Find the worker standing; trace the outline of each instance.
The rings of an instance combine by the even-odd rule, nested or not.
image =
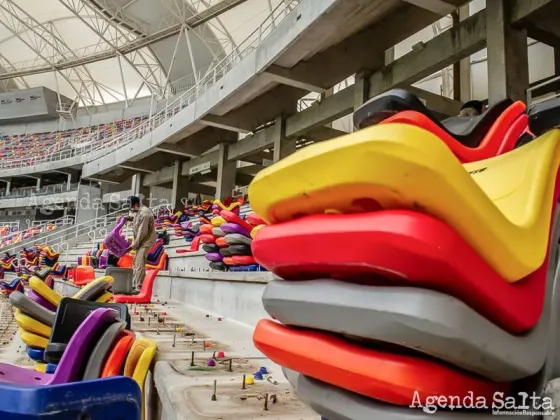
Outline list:
[[[135,215],[128,218],[133,221],[133,241],[128,250],[134,250],[136,253],[133,262],[133,286],[136,290],[140,289],[146,273],[145,268],[147,257],[150,250],[156,241],[156,236],[153,213],[150,208],[140,203],[140,199],[134,195],[128,198],[129,209]]]

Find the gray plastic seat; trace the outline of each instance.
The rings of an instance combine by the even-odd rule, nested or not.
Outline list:
[[[17,291],[10,294],[9,299],[13,306],[20,310],[25,314],[51,327],[53,326],[55,317],[55,312],[49,310],[34,301],[27,296],[20,292]]]
[[[99,282],[87,288],[84,292],[79,298],[79,300],[88,301],[93,301],[100,297],[111,285],[105,282]]]
[[[133,271],[131,268],[111,267],[107,267],[105,271],[105,276],[109,276],[113,277],[114,281],[112,285],[112,290],[114,294],[131,294],[133,289]]]
[[[213,227],[212,230],[212,234],[217,237],[224,237],[225,235],[225,231],[224,233],[220,227]]]
[[[100,378],[104,366],[103,364],[112,350],[113,345],[120,333],[120,332],[124,330],[126,326],[126,322],[116,322],[108,327],[100,338],[92,352],[88,360],[83,377],[83,380],[91,380]]]
[[[263,295],[263,304],[266,311],[273,317],[284,324],[318,329],[392,343],[412,348],[497,381],[512,381],[535,374],[541,369],[546,360],[552,360],[555,377],[560,375],[555,349],[548,346],[556,344],[560,299],[559,287],[555,287],[558,278],[557,263],[559,224],[556,218],[551,237],[550,255],[543,312],[536,326],[529,332],[521,336],[512,335],[497,326],[454,297],[430,290],[408,287],[380,287],[351,284],[330,279],[295,282],[276,280],[268,284]]]
[[[230,245],[243,244],[249,245],[252,243],[252,239],[248,237],[241,234],[235,233],[231,233],[233,234],[226,234],[224,238],[226,242]]]
[[[439,410],[434,413],[428,413],[419,408],[400,407],[381,403],[374,400],[333,386],[302,375],[294,371],[283,368],[284,374],[295,390],[297,396],[305,402],[326,419],[331,420],[495,420],[501,418],[512,418],[512,416],[501,416],[480,412],[452,412]],[[516,415],[514,419],[523,420],[535,419],[536,417]]]

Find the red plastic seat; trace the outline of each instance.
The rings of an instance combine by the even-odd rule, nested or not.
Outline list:
[[[276,225],[263,227],[252,243],[253,254],[257,262],[275,274],[287,280],[331,277],[355,282],[376,284],[389,281],[395,284],[411,284],[440,291],[456,297],[502,328],[512,333],[520,333],[530,329],[537,323],[543,309],[547,261],[535,272],[526,278],[515,283],[508,283],[482,259],[458,234],[442,221],[428,215],[406,210],[386,210],[378,212],[342,215],[314,215]]]
[[[135,333],[131,331],[125,330],[120,333],[115,345],[114,346],[105,363],[101,377],[104,378],[121,375],[128,354],[135,340]]]
[[[151,301],[153,290],[153,286],[159,270],[156,269],[152,270],[147,270],[146,275],[141,288],[139,294],[135,295],[114,295],[114,301],[118,303],[150,303]]]
[[[328,334],[287,327],[270,320],[261,320],[257,325],[253,338],[256,347],[275,363],[322,381],[378,400],[397,405],[408,406],[419,397],[421,403],[425,405],[427,397],[448,396],[463,398],[472,394],[473,398],[482,397],[491,402],[494,392],[508,392],[508,384],[492,382],[454,369],[431,360],[407,355],[384,352],[350,343],[340,338]]]
[[[417,111],[402,111],[382,121],[380,124],[395,123],[403,123],[417,126],[431,132],[443,140],[461,162],[473,162],[489,158],[512,150],[520,136],[527,127],[527,117],[519,119],[526,109],[525,105],[521,101],[517,101],[507,108],[496,120],[478,146],[473,148],[464,145],[459,142],[439,126],[427,116]]]

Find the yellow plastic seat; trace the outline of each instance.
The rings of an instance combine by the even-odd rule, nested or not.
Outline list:
[[[390,124],[373,126],[346,136],[310,146],[261,171],[255,178],[249,188],[249,197],[254,211],[272,223],[286,221],[302,215],[322,213],[326,211],[347,213],[369,211],[376,206],[386,209],[412,209],[433,215],[447,222],[493,267],[508,281],[515,282],[535,270],[543,263],[547,250],[553,198],[560,159],[560,130],[553,130],[530,143],[509,153],[482,161],[462,165],[443,142],[433,134],[420,128],[402,124]]]
[[[34,367],[35,371],[43,373],[46,373],[47,365],[46,363],[39,362],[35,362]]]
[[[140,387],[142,394],[142,417],[144,420],[145,414],[145,399],[144,390],[146,377],[157,350],[157,344],[152,340],[141,338],[135,341],[127,357],[124,368],[124,375],[132,378]]]
[[[211,222],[212,226],[217,227],[221,226],[221,224],[225,223],[225,219],[222,218],[224,217],[218,216],[211,219]]]
[[[113,294],[110,292],[106,292],[95,301],[98,303],[106,303],[111,302],[113,298]]]
[[[34,292],[41,296],[54,306],[58,306],[62,297],[55,291],[45,284],[42,280],[35,276],[32,276],[29,281],[29,285]]]
[[[43,337],[49,338],[52,332],[52,328],[23,313],[18,309],[16,309],[14,317],[19,327],[25,331],[39,335]]]
[[[45,284],[42,280],[34,276],[29,281],[29,285],[33,291],[44,298],[49,302],[57,307],[62,299],[62,296]],[[79,290],[72,298],[79,299],[90,290],[96,287],[103,282],[107,284],[107,288],[111,286],[114,282],[114,278],[111,276],[103,276],[91,282]],[[110,300],[107,294],[113,295],[109,292],[106,292],[96,300],[101,303],[105,303]],[[102,301],[98,300],[102,298]]]
[[[49,341],[49,339],[22,329],[19,329],[19,334],[22,340],[27,346],[41,349],[45,349]]]

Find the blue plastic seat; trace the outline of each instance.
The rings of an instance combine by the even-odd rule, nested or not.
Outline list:
[[[77,382],[59,385],[34,387],[26,386],[16,386],[8,384],[0,384],[0,419],[5,420],[74,420],[84,418],[91,420],[140,420],[142,403],[140,388],[133,379],[126,377],[115,377],[97,380]]]

